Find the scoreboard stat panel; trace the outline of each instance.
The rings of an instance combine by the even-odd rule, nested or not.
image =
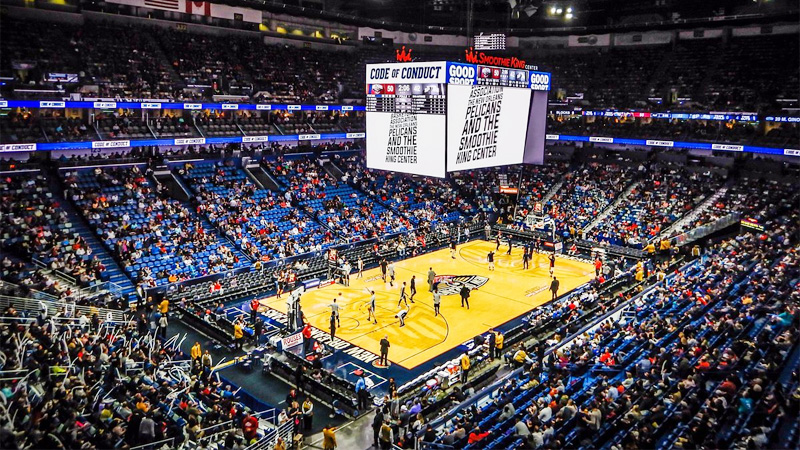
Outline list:
[[[446,84],[440,83],[424,84],[420,83],[412,84],[367,84],[366,112],[404,113],[415,114],[430,114],[445,115],[447,111],[446,92]]]

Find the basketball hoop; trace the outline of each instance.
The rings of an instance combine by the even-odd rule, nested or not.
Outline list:
[[[546,217],[541,213],[532,212],[525,217],[524,222],[527,227],[531,229],[544,229],[546,226]]]

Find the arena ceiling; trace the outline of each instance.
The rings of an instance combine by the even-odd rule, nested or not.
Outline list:
[[[443,31],[452,31],[458,27],[466,31],[515,31],[522,32],[526,29],[564,28],[644,23],[748,14],[765,14],[772,15],[798,9],[796,0],[561,0],[294,0],[277,2],[273,0],[272,5],[279,3],[284,7],[298,6],[307,10],[316,9],[323,13],[353,17],[370,22],[384,22],[385,28],[412,31],[436,31],[427,28],[441,27]]]

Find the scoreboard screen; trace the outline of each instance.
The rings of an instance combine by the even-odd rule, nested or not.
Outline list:
[[[550,74],[521,69],[448,62],[399,63],[367,64],[366,72],[367,167],[443,178],[447,172],[522,163],[543,164],[547,95],[550,88]]]
[[[445,66],[443,62],[427,63],[395,63],[367,65],[366,101],[367,143],[367,167],[437,177],[445,177],[445,120],[447,112]]]
[[[446,83],[430,83],[426,84],[420,83],[409,84],[375,84],[367,85],[366,112],[397,112],[413,114],[446,114]]]

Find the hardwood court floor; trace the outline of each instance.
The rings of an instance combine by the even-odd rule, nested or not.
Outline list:
[[[496,245],[492,242],[477,240],[458,246],[456,259],[450,258],[450,250],[446,249],[395,262],[396,280],[393,287],[381,280],[380,268],[368,269],[360,279],[354,272],[349,288],[338,284],[308,291],[301,296],[301,304],[305,316],[312,326],[325,331],[330,331],[330,303],[341,292],[340,311],[341,327],[336,330],[336,337],[374,353],[379,354],[379,341],[387,334],[391,345],[388,357],[391,362],[407,369],[411,369],[454,348],[475,336],[532,310],[551,299],[548,258],[545,254],[534,255],[528,270],[522,270],[522,248],[514,248],[510,256],[506,255],[507,246],[503,244],[495,255],[496,271],[489,271],[486,256]],[[450,295],[443,295],[438,318],[434,316],[433,302],[426,280],[429,266],[439,275],[464,276],[455,280],[477,284],[486,283],[471,292],[469,311],[461,307],[458,282],[451,284],[446,290],[456,291]],[[560,281],[559,294],[567,292],[594,278],[593,264],[557,257],[554,274]],[[396,318],[401,284],[416,274],[417,293],[402,328]],[[377,325],[367,321],[368,288],[376,292]],[[263,305],[286,313],[285,298],[271,297],[261,301]]]

